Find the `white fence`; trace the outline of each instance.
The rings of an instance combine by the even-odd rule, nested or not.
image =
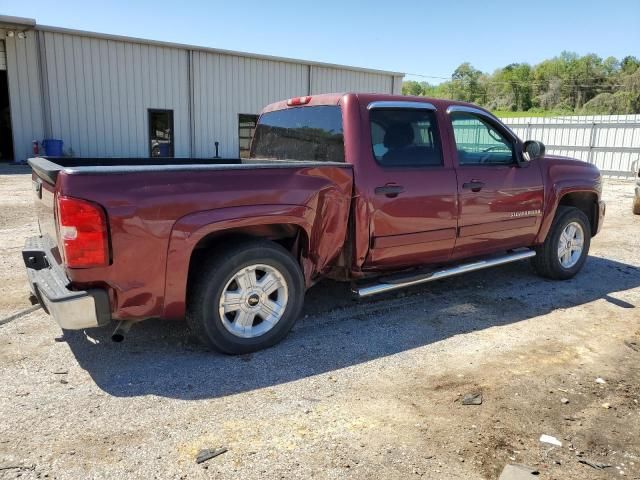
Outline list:
[[[546,146],[548,153],[573,157],[595,164],[606,176],[625,177],[637,174],[640,163],[640,115],[595,115],[593,116],[536,117],[505,118],[501,120],[507,125],[523,140],[532,139],[542,141]]]

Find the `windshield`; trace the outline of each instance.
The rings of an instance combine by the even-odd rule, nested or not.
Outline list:
[[[299,160],[344,162],[344,147],[341,110],[339,106],[314,106],[292,108],[265,113],[260,118],[251,147],[251,158],[283,160]]]

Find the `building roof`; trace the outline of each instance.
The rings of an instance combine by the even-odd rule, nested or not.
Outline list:
[[[27,29],[35,27],[36,23],[35,19],[20,17],[4,15],[0,15],[0,27],[5,28],[18,28]]]
[[[53,32],[109,40],[165,47],[222,54],[267,60],[316,66],[371,73],[404,77],[405,73],[329,63],[259,54],[200,46],[133,37],[80,30],[37,24],[35,19],[0,15],[0,28],[34,29],[40,31]]]

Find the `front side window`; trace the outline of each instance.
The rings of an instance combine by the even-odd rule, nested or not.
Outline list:
[[[340,106],[308,106],[279,110],[266,113],[260,117],[255,133],[251,148],[251,158],[282,160],[294,160],[344,162],[344,148],[342,118]]]
[[[512,141],[487,121],[476,115],[465,112],[452,112],[451,118],[458,155],[458,164],[463,165],[506,165],[514,163],[514,151]]]
[[[407,166],[439,166],[443,164],[442,155],[436,125],[435,113],[429,109],[371,109],[370,114],[370,122],[373,154],[379,164],[386,167]]]

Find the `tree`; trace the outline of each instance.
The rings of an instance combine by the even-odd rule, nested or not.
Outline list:
[[[623,73],[628,74],[632,74],[636,72],[640,66],[640,60],[634,56],[627,56],[622,59],[621,65],[621,69]]]
[[[418,96],[423,95],[423,89],[420,83],[416,81],[404,81],[402,87],[402,94],[405,95]]]
[[[562,98],[562,80],[557,77],[553,77],[548,82],[546,90],[539,94],[537,98],[537,103],[541,108],[549,110],[556,108],[561,104]]]
[[[581,110],[581,113],[588,114],[624,114],[633,109],[633,103],[637,100],[631,92],[623,91],[619,91],[614,94],[608,93],[602,93],[585,103]]]
[[[470,64],[470,63],[466,62],[456,68],[452,76],[453,92],[453,97],[458,100],[470,102],[475,102],[482,97],[479,82],[482,72],[476,69]]]
[[[633,56],[626,56],[620,62],[614,57],[602,58],[594,54],[580,56],[575,53],[563,51],[559,56],[544,61],[534,66],[523,63],[513,63],[497,70],[492,74],[486,74],[475,68],[468,62],[463,63],[454,70],[451,80],[434,85],[424,82],[406,81],[403,86],[403,94],[455,99],[480,104],[492,110],[528,111],[532,108],[547,110],[559,110],[578,113],[586,112],[601,113],[640,113],[640,60]]]
[[[617,73],[620,69],[620,62],[614,57],[610,56],[605,59],[603,63],[604,72],[607,77],[610,77]]]
[[[616,99],[612,93],[602,93],[585,103],[581,111],[585,114],[612,114],[617,113]]]
[[[508,84],[513,94],[514,106],[516,111],[525,111],[532,107],[532,102],[531,67],[527,64],[511,64],[503,69],[504,75],[504,79]]]

